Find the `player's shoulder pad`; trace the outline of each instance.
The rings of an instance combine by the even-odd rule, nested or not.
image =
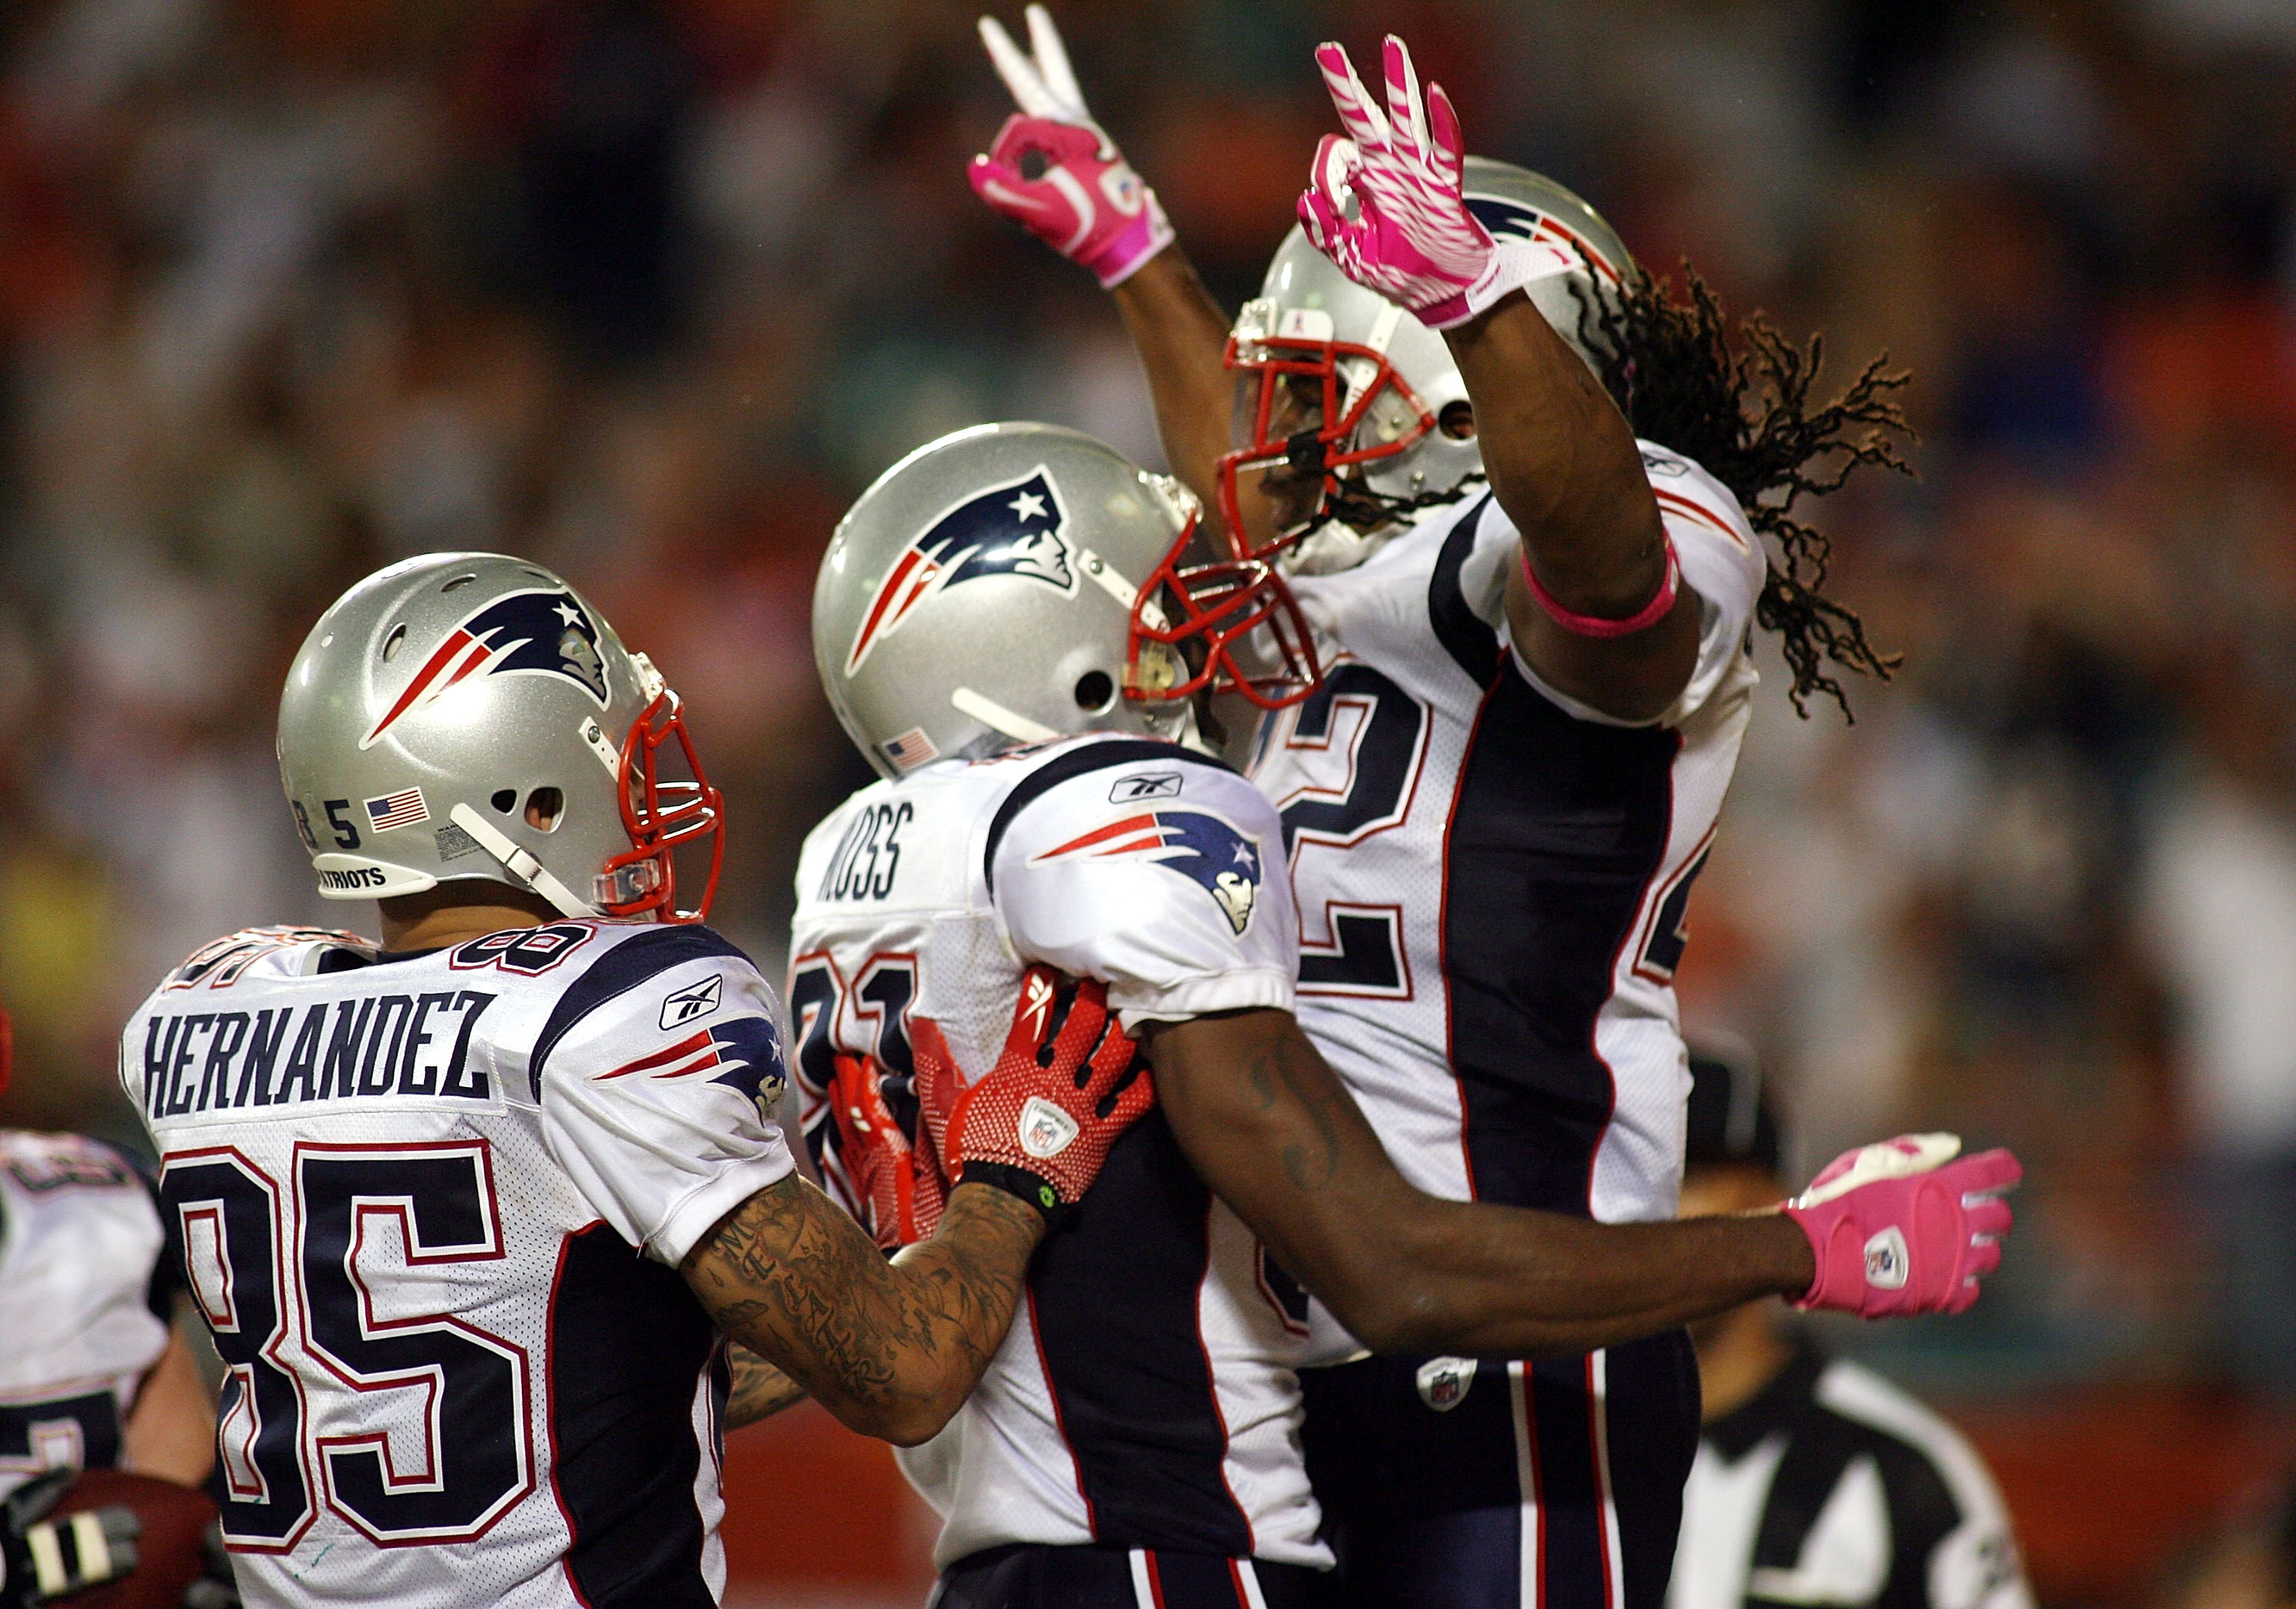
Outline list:
[[[1032,855],[1039,847],[1033,841],[1058,832],[1079,816],[1101,815],[1115,823],[1159,809],[1179,810],[1183,799],[1218,800],[1225,812],[1242,811],[1254,819],[1239,825],[1256,833],[1262,813],[1273,823],[1274,812],[1256,789],[1220,760],[1165,740],[1119,737],[1062,745],[1019,777],[998,804],[988,825],[981,855],[988,888],[993,895],[997,859],[1025,813]]]
[[[347,932],[287,925],[248,927],[222,936],[198,948],[162,981],[160,992],[226,988],[253,970],[273,970],[287,976],[332,970],[329,961],[339,957],[342,965],[361,965],[373,960],[378,949],[373,941]]]
[[[705,1025],[738,1014],[733,1008],[744,998],[770,1012],[772,994],[744,950],[713,930],[697,924],[601,925],[598,937],[608,940],[562,989],[533,1044],[528,1064],[532,1087],[539,1096],[545,1064],[559,1045],[585,1024],[610,1030],[626,1022],[669,1035],[674,1029],[692,1030],[666,1043],[708,1032]],[[773,1035],[770,1015],[764,1022],[764,1033]]]

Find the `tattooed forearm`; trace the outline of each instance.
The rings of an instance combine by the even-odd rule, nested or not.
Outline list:
[[[937,1432],[977,1383],[1008,1329],[1030,1256],[1045,1228],[1036,1211],[1005,1193],[976,1185],[953,1194],[936,1235],[887,1262],[856,1225],[816,1188],[792,1177],[760,1193],[720,1222],[689,1254],[683,1268],[690,1284],[726,1334],[778,1367],[849,1426],[903,1442],[920,1441]]]
[[[738,1342],[729,1342],[726,1350],[732,1384],[724,1417],[727,1429],[738,1429],[775,1415],[804,1400],[807,1392],[785,1373]]]

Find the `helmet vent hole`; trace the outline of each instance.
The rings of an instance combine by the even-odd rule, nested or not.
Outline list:
[[[387,664],[393,661],[405,641],[407,629],[404,622],[394,627],[386,638],[381,653],[381,661]]]
[[[518,799],[516,792],[511,789],[503,789],[492,793],[489,802],[497,813],[506,816],[511,815],[517,806]]]
[[[545,833],[554,832],[564,814],[564,800],[562,792],[554,786],[544,786],[529,792],[523,817],[529,826]]]
[[[1079,708],[1090,713],[1102,714],[1113,704],[1116,691],[1115,684],[1107,673],[1095,669],[1087,672],[1078,678],[1073,690],[1074,700]]]
[[[464,573],[454,577],[446,581],[440,587],[441,594],[449,593],[475,581],[477,578],[474,573]]]

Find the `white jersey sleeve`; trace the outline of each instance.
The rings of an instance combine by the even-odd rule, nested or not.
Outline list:
[[[1179,1019],[1217,1011],[1261,1007],[1292,1010],[1298,958],[1298,927],[1289,879],[1283,871],[1282,827],[1272,806],[1248,781],[1223,768],[1194,763],[1116,766],[1069,777],[1026,803],[988,851],[992,898],[1018,954],[1103,981],[1128,1030],[1144,1021]]]
[[[536,1045],[531,1068],[545,1138],[555,1158],[592,1207],[625,1239],[673,1268],[728,1211],[791,1172],[795,1164],[775,1117],[787,1078],[772,991],[744,956],[705,930],[667,928],[620,948],[611,974],[589,990],[572,990]]]
[[[1630,722],[1600,712],[1547,685],[1532,670],[1518,646],[1512,647],[1515,662],[1530,684],[1576,718],[1612,726],[1678,726],[1695,714],[1736,670],[1742,675],[1743,643],[1766,579],[1767,562],[1763,549],[1732,494],[1698,464],[1652,443],[1641,442],[1644,471],[1680,565],[1680,583],[1696,595],[1701,615],[1698,654],[1691,677],[1672,706],[1651,721]],[[1494,505],[1487,518],[1513,532],[1502,510]]]

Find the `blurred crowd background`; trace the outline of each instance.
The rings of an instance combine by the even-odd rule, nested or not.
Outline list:
[[[1308,50],[1398,30],[1460,104],[1473,145],[1576,186],[1658,271],[1690,259],[1732,308],[1827,337],[1837,374],[1882,349],[1911,371],[1919,482],[1872,480],[1825,505],[1839,591],[1906,660],[1898,679],[1799,722],[1772,677],[1693,915],[1682,993],[1692,1028],[1752,1046],[1792,1112],[1804,1169],[1855,1138],[1918,1125],[2018,1146],[2031,1177],[2006,1272],[1970,1319],[1846,1339],[1978,1416],[2077,1399],[2172,1415],[2163,1437],[2266,1433],[2296,1397],[2296,22],[2290,0],[1062,0],[1054,5],[1095,110],[1153,185],[1223,300],[1250,295],[1328,117]],[[812,571],[841,506],[899,453],[947,429],[1001,415],[1067,422],[1160,461],[1143,385],[1107,304],[1086,279],[978,207],[961,175],[1009,109],[956,0],[10,0],[0,20],[0,980],[20,1035],[12,1121],[129,1133],[110,1078],[117,1024],[160,972],[209,937],[250,922],[368,920],[317,900],[276,786],[270,736],[278,678],[316,612],[367,569],[430,548],[509,548],[561,568],[680,686],[734,823],[720,924],[778,968],[800,835],[865,773],[818,696],[806,629]]]

